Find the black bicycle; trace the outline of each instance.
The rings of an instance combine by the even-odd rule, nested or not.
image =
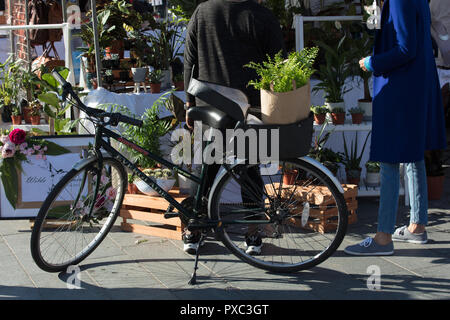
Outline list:
[[[93,252],[106,236],[114,224],[120,209],[128,183],[126,167],[170,203],[164,218],[180,218],[191,232],[201,232],[203,241],[211,230],[216,236],[231,252],[244,261],[256,267],[276,272],[293,272],[310,268],[322,262],[335,252],[342,241],[346,232],[348,215],[342,187],[334,176],[323,165],[308,157],[281,161],[275,173],[268,171],[265,164],[252,164],[237,160],[232,164],[223,164],[210,191],[206,187],[207,164],[202,165],[200,177],[144,149],[105,127],[116,126],[121,122],[137,126],[142,126],[142,121],[122,115],[88,107],[83,104],[70,85],[56,72],[52,73],[62,86],[64,98],[85,113],[95,126],[95,139],[90,155],[73,166],[48,195],[36,218],[31,238],[31,251],[33,259],[40,268],[49,272],[61,272],[71,265],[77,265]],[[160,188],[153,178],[146,175],[123,155],[111,146],[110,139],[118,141],[152,159],[174,172],[198,183],[196,195],[179,203],[167,192]],[[219,107],[195,107],[188,110],[191,118],[219,128],[226,126],[245,127],[242,116],[238,120],[222,112]],[[261,252],[258,256],[247,253],[245,238],[251,233],[258,234],[262,242]],[[335,225],[335,230],[330,232],[315,229],[314,225],[322,218],[325,210],[333,215],[325,218]],[[193,274],[190,283],[194,283],[198,260],[198,249]]]

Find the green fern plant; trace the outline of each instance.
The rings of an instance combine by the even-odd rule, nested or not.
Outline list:
[[[259,78],[260,79],[250,81],[249,84],[258,90],[269,90],[275,92],[287,92],[303,86],[307,84],[311,76],[315,71],[313,65],[319,49],[316,47],[311,48],[306,48],[299,52],[293,52],[289,54],[288,59],[284,59],[280,50],[274,57],[267,56],[267,61],[260,63],[251,62],[244,66],[255,70]]]

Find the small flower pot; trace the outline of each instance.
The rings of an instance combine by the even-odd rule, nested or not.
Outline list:
[[[324,123],[326,118],[326,114],[314,114],[314,119],[316,124],[320,125]]]
[[[177,91],[183,91],[184,89],[184,81],[177,81],[179,82],[174,82],[174,86],[176,90]]]
[[[353,113],[352,115],[351,113],[352,119],[352,123],[355,124],[361,124],[363,120],[363,114],[361,113]]]
[[[11,115],[11,117],[13,125],[20,125],[22,122],[22,117],[21,115],[17,116]]]
[[[444,175],[440,176],[427,176],[428,197],[428,200],[440,200],[442,196],[445,177]]]
[[[135,184],[133,183],[129,183],[128,185],[127,192],[130,194],[137,194],[139,192]]]
[[[30,124],[31,122],[31,117],[30,113],[31,109],[29,108],[23,108],[23,116],[26,124]]]
[[[132,73],[134,82],[137,83],[139,83],[144,82],[147,76],[148,70],[148,68],[143,68],[143,67],[141,68],[131,68]]]
[[[160,93],[161,89],[161,83],[150,83],[150,89],[151,93]]]
[[[346,169],[347,182],[348,184],[352,184],[359,185],[360,182],[361,168],[357,169]]]
[[[283,173],[283,184],[286,185],[294,185],[297,179],[298,173],[298,171],[296,170],[292,170]]]
[[[37,116],[33,116],[29,117],[31,118],[31,124],[34,125],[38,125],[40,124],[41,116],[39,115],[35,115]]]
[[[333,113],[333,112],[331,113],[332,123],[335,125],[341,125],[345,123],[345,113]]]
[[[380,184],[380,172],[367,172],[366,175],[365,185],[368,187],[378,187]]]

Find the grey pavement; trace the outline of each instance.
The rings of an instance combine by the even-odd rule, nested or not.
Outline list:
[[[73,283],[74,273],[47,273],[39,269],[32,260],[29,245],[31,232],[28,220],[0,221],[0,299],[21,299],[114,300],[118,299],[185,300],[277,300],[359,299],[381,300],[392,299],[450,299],[450,152],[447,152],[446,178],[443,197],[438,201],[429,201],[429,224],[427,228],[430,241],[425,245],[401,243],[395,243],[395,255],[386,257],[356,257],[346,255],[342,250],[348,245],[353,244],[375,234],[378,203],[378,198],[358,198],[358,221],[350,226],[343,242],[335,254],[323,263],[309,270],[291,274],[273,274],[245,264],[233,255],[220,243],[210,237],[202,250],[198,273],[198,284],[193,286],[188,283],[194,264],[194,257],[182,252],[182,242],[120,231],[121,217],[107,237],[94,253],[80,264],[80,289],[69,289],[67,283]],[[398,227],[409,222],[408,208],[401,197],[397,220]],[[375,265],[381,276],[380,290],[371,290],[368,281]]]

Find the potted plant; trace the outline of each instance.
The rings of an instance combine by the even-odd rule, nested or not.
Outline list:
[[[14,104],[15,105],[11,105],[12,110],[11,117],[13,125],[20,125],[22,121],[22,115],[20,107]]]
[[[361,169],[362,171],[361,164],[361,160],[369,137],[371,133],[370,131],[367,135],[363,146],[360,153],[358,153],[358,136],[356,131],[355,141],[351,141],[350,152],[347,145],[344,132],[342,133],[344,144],[344,149],[343,162],[345,167],[347,178],[347,183],[354,184],[358,185],[360,181]]]
[[[287,124],[306,119],[310,113],[310,77],[315,71],[312,67],[319,50],[316,46],[312,48],[305,48],[300,52],[293,52],[289,54],[288,59],[284,59],[280,51],[273,58],[268,56],[268,60],[259,64],[252,62],[244,66],[255,70],[259,78],[250,82],[248,84],[261,91],[261,107],[262,121],[267,124]]]
[[[283,179],[283,185],[294,185],[297,179],[298,175],[298,170],[292,168],[294,167],[286,162],[283,168],[282,167]]]
[[[431,150],[425,152],[425,163],[427,176],[428,198],[430,200],[437,200],[441,199],[443,192],[444,186],[445,174],[443,164],[442,156],[443,150]]]
[[[346,81],[350,74],[350,65],[349,54],[344,47],[344,42],[347,36],[343,36],[339,42],[336,48],[333,48],[321,41],[316,41],[320,48],[324,50],[325,54],[325,63],[319,66],[318,75],[321,81],[313,88],[313,92],[323,91],[326,106],[328,107],[331,112],[337,108],[345,110],[344,94],[352,89],[346,87]]]
[[[113,70],[109,69],[107,70],[105,70],[104,78],[104,82],[107,84],[111,84],[110,85],[114,83],[114,79]]]
[[[380,163],[378,162],[369,161],[365,163],[366,171],[366,176],[365,185],[369,187],[376,187],[380,185]]]
[[[160,93],[161,87],[161,81],[163,76],[161,70],[156,70],[156,69],[152,71],[151,71],[149,76],[150,86],[151,93]]]
[[[326,118],[326,114],[330,111],[329,110],[325,105],[323,106],[311,106],[311,110],[314,114],[314,119],[316,123],[316,124],[321,125],[325,122]]]
[[[330,149],[325,147],[325,145],[333,131],[329,131],[324,134],[328,122],[324,122],[321,129],[314,139],[314,143],[308,155],[309,156],[315,159],[321,163],[326,167],[336,176],[339,168],[340,164],[343,158],[341,152],[336,152]]]
[[[176,181],[173,174],[172,170],[166,169],[157,168],[155,169],[144,169],[143,172],[145,174],[149,177],[156,182],[156,184],[162,188],[163,190],[167,192],[172,189]],[[134,183],[139,191],[147,195],[152,196],[159,196],[159,194],[149,186],[149,185],[139,178],[134,179]]]
[[[136,62],[136,66],[131,68],[131,70],[134,82],[137,83],[145,82],[147,75],[148,71],[148,67],[144,64],[146,64],[145,56],[146,58],[150,49],[148,42],[148,39],[145,34],[138,30],[133,30],[128,33],[130,40],[132,43],[132,49],[130,52],[131,55]]]
[[[178,73],[173,76],[173,83],[176,91],[183,91],[184,89],[184,74],[182,73]]]
[[[341,125],[345,123],[345,116],[346,114],[344,109],[339,107],[333,108],[330,112],[332,120],[332,123],[335,125]]]
[[[358,78],[359,81],[363,83],[364,97],[358,100],[358,107],[364,110],[364,120],[369,121],[372,119],[372,99],[370,89],[369,82],[372,76],[372,72],[367,72],[361,69],[359,65],[359,60],[362,58],[370,55],[373,49],[374,36],[373,33],[368,31],[364,28],[361,33],[361,37],[353,40],[353,44],[351,48],[351,53],[353,57],[353,62],[351,65],[352,71],[352,75]]]
[[[34,100],[34,101],[30,103],[30,110],[31,124],[34,125],[40,125],[41,113],[42,106],[39,100]]]
[[[359,107],[355,107],[350,109],[349,108],[348,113],[351,115],[353,124],[361,124],[363,120],[363,116],[365,112],[365,110]]]
[[[16,103],[19,90],[20,86],[19,81],[19,76],[20,70],[19,66],[17,62],[11,62],[12,56],[11,54],[8,59],[4,63],[0,64],[0,103],[2,114],[2,118],[3,122],[11,122],[11,114]]]

